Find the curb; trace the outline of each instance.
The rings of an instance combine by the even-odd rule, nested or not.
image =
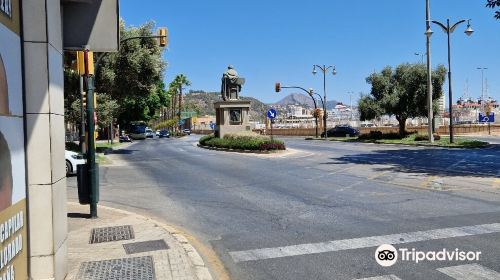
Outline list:
[[[197,144],[197,147],[204,148],[202,149],[221,151],[226,152],[230,152],[246,154],[278,154],[282,152],[286,152],[288,150],[283,150],[263,151],[243,150],[236,149],[222,148],[204,146],[200,144]]]
[[[183,236],[180,232],[171,226],[148,217],[135,213],[124,210],[111,207],[107,206],[99,205],[98,207],[103,209],[137,217],[153,223],[161,227],[174,237],[181,245],[184,249],[189,259],[193,265],[196,275],[199,280],[214,280],[208,268],[204,262],[202,258],[197,251],[189,242],[187,238]],[[66,203],[76,205],[81,205],[76,202],[69,201]]]

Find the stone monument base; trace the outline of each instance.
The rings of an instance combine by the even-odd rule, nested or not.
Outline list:
[[[216,122],[215,137],[223,138],[225,134],[238,132],[245,131],[252,131],[249,122],[249,112],[251,104],[251,101],[235,100],[230,100],[226,101],[215,102],[214,105],[216,112]]]

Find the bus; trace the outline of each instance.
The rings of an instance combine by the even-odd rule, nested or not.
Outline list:
[[[139,122],[135,123],[130,124],[129,135],[130,138],[135,140],[142,139],[146,139],[146,129],[147,125],[143,122]]]

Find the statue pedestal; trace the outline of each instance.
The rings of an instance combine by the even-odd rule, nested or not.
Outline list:
[[[251,104],[251,101],[235,100],[230,100],[226,101],[215,102],[214,105],[216,112],[216,124],[215,137],[223,138],[225,134],[238,132],[245,131],[251,131],[251,128],[249,124],[249,112]]]

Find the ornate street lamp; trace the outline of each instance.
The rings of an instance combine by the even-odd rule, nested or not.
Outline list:
[[[336,75],[337,74],[336,67],[334,66],[330,66],[322,65],[324,66],[317,65],[313,65],[313,70],[312,72],[314,76],[317,72],[316,68],[318,68],[322,71],[323,75],[323,89],[324,93],[323,100],[323,120],[324,124],[323,126],[324,130],[325,140],[327,139],[327,121],[326,100],[326,74],[330,68],[331,70],[332,68],[332,75]]]
[[[451,35],[454,31],[458,25],[465,22],[466,20],[461,20],[450,26],[450,21],[451,20],[447,19],[447,24],[445,25],[437,21],[432,21],[432,23],[436,24],[441,27],[443,31],[447,34],[448,42],[448,72],[449,94],[449,109],[450,121],[449,125],[450,135],[450,143],[454,143],[453,126],[453,110],[452,89],[452,85],[451,62]],[[471,36],[474,31],[471,27],[470,20],[467,20],[467,29],[463,32],[468,36]]]

